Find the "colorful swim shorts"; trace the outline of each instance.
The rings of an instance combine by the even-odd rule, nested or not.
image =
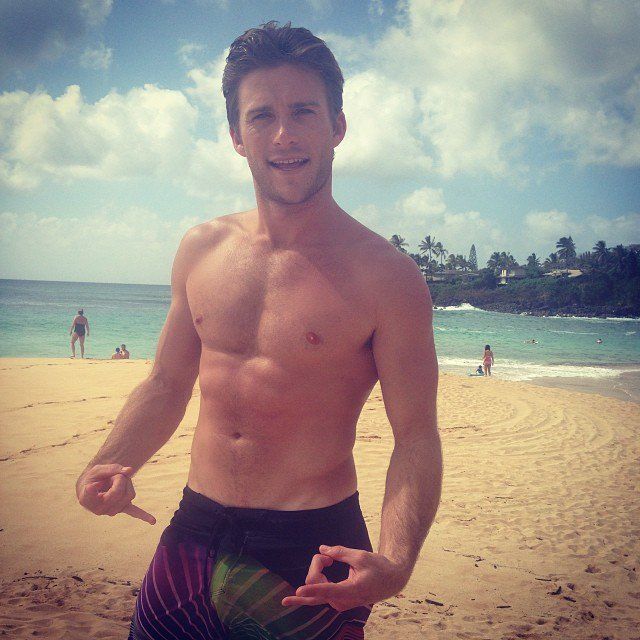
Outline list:
[[[282,599],[304,584],[312,558],[321,544],[339,545],[373,551],[359,503],[358,492],[338,503],[324,508],[293,511],[225,507],[186,486],[178,509],[164,532],[138,594],[128,640],[223,640],[359,640],[364,638],[364,627],[373,605],[361,606],[340,613],[328,605],[300,606],[282,606]],[[323,571],[329,581],[338,582],[348,578],[349,565],[335,561]]]

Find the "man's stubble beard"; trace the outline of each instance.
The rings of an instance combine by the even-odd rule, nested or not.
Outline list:
[[[279,192],[269,174],[270,168],[269,164],[263,169],[254,167],[251,161],[247,158],[250,169],[253,177],[256,195],[277,204],[284,205],[299,205],[305,203],[322,190],[330,179],[332,174],[333,155],[333,149],[329,158],[323,155],[319,162],[318,170],[315,174],[311,183],[305,188],[301,197],[292,200],[285,197]]]

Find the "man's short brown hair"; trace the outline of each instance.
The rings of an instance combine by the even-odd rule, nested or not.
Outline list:
[[[343,108],[342,95],[344,80],[339,66],[325,42],[304,28],[291,27],[290,21],[281,27],[276,21],[270,21],[256,28],[249,29],[231,44],[223,75],[222,86],[229,125],[237,131],[239,118],[238,99],[238,89],[242,78],[256,69],[277,67],[284,64],[295,64],[319,74],[326,88],[329,107],[334,121]]]

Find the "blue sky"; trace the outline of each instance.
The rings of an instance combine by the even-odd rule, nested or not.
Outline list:
[[[467,255],[474,242],[481,264],[494,251],[511,251],[520,262],[532,252],[546,258],[560,236],[572,235],[581,253],[603,238],[608,245],[640,243],[640,6],[640,2],[404,0],[400,2],[316,0],[280,1],[162,0],[19,0],[0,3],[0,277],[109,282],[168,283],[173,254],[184,231],[198,222],[255,205],[246,161],[232,151],[219,83],[228,44],[246,29],[272,19],[307,27],[329,43],[346,77],[344,100],[348,131],[334,163],[334,193],[337,201],[352,215],[383,236],[403,235],[413,252],[428,233],[454,253]]]

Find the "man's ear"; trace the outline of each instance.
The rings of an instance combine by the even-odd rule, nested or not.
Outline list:
[[[333,128],[334,128],[333,139],[333,148],[337,147],[341,142],[345,136],[347,127],[345,115],[342,109],[336,117]]]
[[[234,148],[239,155],[246,157],[245,149],[240,134],[234,127],[230,127],[229,131],[233,144]]]

